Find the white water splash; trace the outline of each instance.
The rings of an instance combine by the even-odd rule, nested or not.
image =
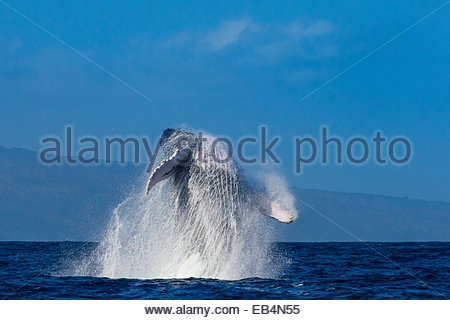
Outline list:
[[[92,257],[78,270],[77,275],[89,275],[113,278],[183,278],[194,277],[228,279],[238,279],[250,277],[260,277],[271,278],[276,277],[279,269],[272,261],[270,250],[272,235],[272,220],[262,215],[249,205],[253,193],[242,188],[238,171],[233,162],[219,163],[207,159],[190,169],[190,174],[186,181],[189,193],[188,203],[182,203],[186,198],[183,190],[174,190],[173,186],[168,180],[155,186],[147,197],[145,193],[145,182],[114,209],[107,234]],[[283,199],[282,206],[294,206],[288,190],[279,188],[279,181],[275,181],[276,185],[269,187],[268,194],[271,200]]]
[[[295,219],[299,216],[295,206],[295,199],[289,190],[287,183],[285,179],[281,174],[270,173],[262,176],[262,179],[265,186],[267,196],[271,201],[275,201],[283,210],[292,215]]]

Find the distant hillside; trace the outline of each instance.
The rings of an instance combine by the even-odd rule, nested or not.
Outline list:
[[[337,192],[306,189],[294,189],[295,197],[302,200],[343,228],[362,240],[377,241],[450,241],[450,203],[366,194]],[[284,233],[284,241],[356,241],[356,239],[316,212],[298,201],[299,218],[290,225],[281,227],[279,232]]]
[[[127,194],[143,174],[144,166],[124,165],[71,166],[66,165],[54,166],[45,166],[39,163],[37,153],[21,149],[8,149],[0,147],[0,240],[100,240],[109,219],[110,212]],[[418,200],[394,197],[293,188],[294,195],[361,239],[373,241],[426,241],[431,240],[450,241],[450,203]],[[356,241],[341,229],[298,201],[299,218],[291,225],[273,224],[277,230],[278,240],[289,241]]]
[[[132,165],[127,166],[115,165],[77,166],[62,165],[56,166],[45,166],[40,163],[36,152],[20,149],[7,149],[0,147],[0,240],[69,240],[98,239],[108,221],[110,212],[131,187],[143,169]]]

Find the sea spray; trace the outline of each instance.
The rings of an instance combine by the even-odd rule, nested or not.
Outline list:
[[[188,188],[175,188],[168,180],[155,186],[149,195],[145,195],[145,184],[133,191],[113,210],[111,219],[106,236],[90,258],[84,261],[76,274],[115,278],[183,278],[194,277],[228,279],[238,279],[252,277],[272,278],[277,276],[281,268],[272,260],[271,249],[272,231],[270,219],[262,215],[249,203],[254,203],[255,194],[247,188],[242,187],[242,176],[234,162],[230,161],[222,163],[214,160],[223,157],[225,150],[216,147],[216,158],[203,155],[201,160],[197,151],[194,155],[195,165],[191,166],[184,182]],[[286,188],[279,189],[282,181],[271,177],[268,181],[272,180],[277,183],[268,189],[271,200],[284,199],[284,206],[294,206]],[[206,135],[205,146],[209,147],[212,137]]]

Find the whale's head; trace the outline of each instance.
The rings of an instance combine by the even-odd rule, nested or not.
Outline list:
[[[198,136],[195,134],[183,129],[175,129],[169,128],[164,130],[159,141],[160,146],[163,152],[166,157],[171,156],[177,150],[184,150],[187,152],[193,153],[198,146]]]

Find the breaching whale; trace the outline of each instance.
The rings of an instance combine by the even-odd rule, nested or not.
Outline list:
[[[146,189],[147,195],[156,184],[169,179],[175,207],[182,217],[184,212],[194,213],[199,208],[203,208],[209,204],[220,207],[239,218],[238,206],[232,204],[245,202],[249,208],[284,223],[291,223],[295,218],[291,213],[283,209],[281,204],[276,201],[271,201],[264,191],[253,189],[247,182],[234,163],[231,167],[218,160],[219,156],[212,154],[209,150],[205,150],[202,136],[182,129],[165,129],[159,141],[159,143],[165,158],[153,171],[149,177]],[[204,190],[204,192],[190,192],[194,190]]]

